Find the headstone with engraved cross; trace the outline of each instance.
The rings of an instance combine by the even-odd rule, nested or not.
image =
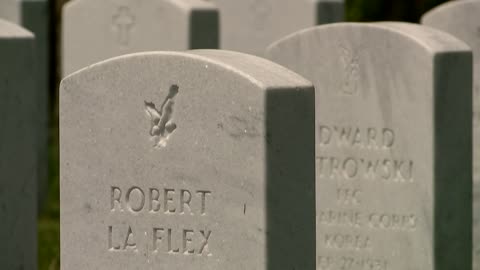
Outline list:
[[[63,60],[62,64],[63,74],[67,75],[96,62],[124,54],[144,51],[161,50],[173,50],[171,51],[205,48],[218,48],[218,13],[215,5],[205,0],[133,0],[111,1],[85,0],[72,0],[63,7],[63,37],[62,44]]]
[[[473,219],[474,233],[474,269],[480,269],[480,0],[464,0],[462,1],[453,1],[442,5],[432,10],[423,16],[422,20],[422,24],[436,28],[451,34],[465,42],[472,48],[474,55],[474,62],[473,105],[473,122],[474,132],[473,139],[474,143],[473,150],[473,165],[474,171],[473,175],[474,185],[474,215]]]
[[[207,50],[184,52],[156,52],[127,55],[92,66],[64,79],[60,91],[61,223],[61,269],[148,269],[195,270],[255,269],[259,270],[282,269],[315,269],[315,226],[314,91],[310,82],[289,70],[267,60],[234,52]]]
[[[216,3],[221,13],[221,38],[220,47],[224,49],[244,52],[261,56],[264,55],[265,50],[268,45],[286,35],[302,29],[320,24],[338,22],[344,20],[344,0],[338,0],[237,0],[209,0]]]
[[[40,164],[39,163],[38,181],[39,201],[43,202],[46,198],[48,186],[48,151],[47,147],[48,141],[48,97],[51,92],[51,77],[50,56],[51,42],[49,26],[50,21],[49,0],[0,0],[0,17],[16,24],[21,25],[35,34],[36,52],[36,61],[37,65],[36,80],[37,90],[40,94],[37,98],[37,103],[40,107],[39,114],[40,118],[38,119],[40,126],[35,134],[38,140],[39,150],[38,149]]]
[[[466,44],[447,34],[427,27],[403,23],[378,23],[374,24],[343,23],[322,26],[299,32],[276,43],[269,48],[268,57],[313,81],[316,89],[316,128],[317,270],[363,269],[411,269],[434,270],[471,269],[471,203],[472,133],[471,112],[472,53]]]
[[[39,126],[39,117],[37,100],[38,94],[38,85],[34,80],[35,69],[34,40],[33,34],[16,25],[0,19],[0,160],[0,237],[1,241],[0,250],[0,269],[37,269],[37,236],[36,222],[37,218],[37,158],[37,137]]]
[[[114,15],[113,20],[113,26],[117,32],[117,35],[119,44],[123,45],[124,46],[128,46],[130,39],[130,33],[132,27],[133,27],[135,20],[135,18],[131,13],[127,6],[122,6],[118,9],[118,13]]]

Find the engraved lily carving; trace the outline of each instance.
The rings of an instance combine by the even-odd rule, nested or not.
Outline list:
[[[341,55],[340,59],[344,70],[344,78],[343,91],[345,94],[352,95],[357,94],[359,85],[360,77],[360,69],[359,58],[356,52],[350,50],[344,47],[340,46],[341,51]]]
[[[179,87],[176,85],[172,85],[170,88],[169,93],[162,104],[159,111],[153,102],[149,102],[145,101],[145,112],[149,117],[151,121],[150,135],[155,144],[154,145],[155,148],[159,148],[166,147],[168,139],[173,133],[176,130],[177,126],[172,120],[173,115],[174,97],[179,93]]]

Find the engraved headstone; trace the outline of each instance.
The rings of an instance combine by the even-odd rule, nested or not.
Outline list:
[[[38,132],[37,86],[34,80],[34,37],[30,32],[18,26],[4,20],[0,20],[0,140],[0,237],[1,241],[0,250],[0,269],[36,269],[37,260],[36,256],[37,236],[36,222],[37,214],[37,153],[36,149],[37,145],[36,137],[32,135]]]
[[[286,35],[302,29],[320,24],[336,22],[342,21],[344,17],[344,0],[338,0],[237,0],[209,0],[216,3],[221,13],[220,19],[221,23],[221,38],[220,47],[224,49],[238,51],[263,56],[267,46]]]
[[[40,202],[44,200],[47,194],[48,178],[48,151],[47,147],[48,143],[48,97],[50,90],[51,71],[50,66],[50,43],[49,22],[50,18],[49,11],[49,2],[46,0],[0,0],[0,17],[16,24],[21,25],[35,34],[37,64],[36,69],[36,86],[39,93],[37,101],[40,107],[39,121],[40,125],[34,136],[36,136],[39,142],[39,160],[38,173],[39,181],[38,185],[39,197]]]
[[[64,79],[60,91],[61,213],[61,269],[183,269],[210,270],[241,269],[315,269],[315,232],[314,91],[311,83],[294,73],[267,60],[234,52],[202,50],[182,53],[178,52],[141,53],[119,57],[87,68]]]
[[[411,269],[434,270],[471,269],[471,83],[472,55],[467,45],[447,34],[427,27],[403,23],[381,23],[376,24],[344,23],[318,27],[296,33],[269,47],[268,57],[313,81],[316,91],[316,156],[317,234],[317,269],[326,270],[355,269]]]
[[[65,5],[63,9],[63,49],[63,74],[68,75],[91,64],[113,57],[136,52],[160,50],[172,50],[179,51],[191,49],[218,48],[218,12],[215,5],[204,0],[123,0],[119,1],[79,0],[73,0]]]
[[[468,44],[473,51],[474,56],[473,95],[473,178],[473,184],[474,204],[473,208],[474,246],[474,269],[480,269],[480,0],[463,0],[449,2],[438,7],[425,14],[422,19],[422,24],[439,29],[453,35]]]

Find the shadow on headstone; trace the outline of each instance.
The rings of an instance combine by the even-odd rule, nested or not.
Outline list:
[[[315,123],[313,106],[301,108],[290,106],[284,106],[284,104],[308,104],[315,99],[314,94],[306,95],[290,91],[276,91],[268,94],[266,107],[267,147],[267,219],[267,270],[288,270],[292,269],[315,270],[315,183],[301,180],[315,178],[315,148],[311,146],[315,145]]]
[[[451,1],[437,7],[426,13],[422,18],[422,24],[444,31],[460,39],[470,46],[473,51],[474,66],[473,73],[473,94],[472,98],[473,104],[473,202],[473,269],[480,270],[480,18],[480,0],[464,0],[462,1]]]

